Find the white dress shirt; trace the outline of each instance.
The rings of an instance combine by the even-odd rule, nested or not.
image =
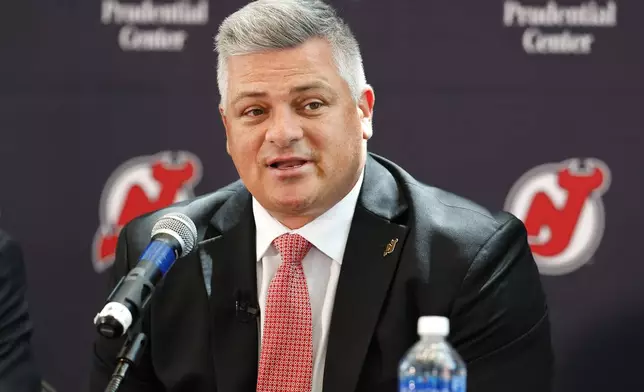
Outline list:
[[[282,261],[277,249],[272,245],[272,241],[279,236],[286,233],[299,234],[314,245],[302,261],[311,304],[313,329],[313,367],[312,392],[322,392],[322,387],[329,327],[336,289],[349,232],[364,174],[364,169],[355,186],[343,199],[322,215],[301,228],[291,231],[274,218],[253,198],[253,211],[256,228],[257,285],[261,315],[264,314],[269,285]],[[260,352],[263,333],[264,317],[261,317],[260,332]]]

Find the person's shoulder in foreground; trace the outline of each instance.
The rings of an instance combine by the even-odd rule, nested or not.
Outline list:
[[[0,391],[10,391],[31,392],[40,390],[40,379],[31,345],[32,327],[26,299],[26,275],[22,252],[18,243],[5,232],[0,229]]]

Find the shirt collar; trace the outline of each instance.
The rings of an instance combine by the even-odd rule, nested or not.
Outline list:
[[[252,200],[253,212],[256,229],[256,257],[259,262],[271,245],[272,241],[281,235],[286,233],[299,234],[310,242],[319,250],[335,261],[341,264],[345,249],[351,224],[364,176],[364,167],[358,180],[350,192],[341,200],[323,214],[299,229],[290,230],[274,218],[270,214],[253,196]]]

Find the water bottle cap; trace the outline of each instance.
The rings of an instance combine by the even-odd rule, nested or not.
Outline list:
[[[440,336],[445,337],[449,335],[450,328],[449,319],[445,317],[439,316],[424,316],[419,318],[418,323],[418,335],[427,335]]]

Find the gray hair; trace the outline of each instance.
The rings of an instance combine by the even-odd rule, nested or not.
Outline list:
[[[217,77],[218,86],[222,102],[225,102],[228,84],[227,59],[231,56],[254,53],[263,51],[295,47],[312,38],[324,38],[330,43],[335,63],[341,76],[347,83],[354,100],[358,101],[366,82],[359,46],[348,25],[339,17],[331,6],[320,0],[257,0],[245,6],[229,16],[222,22],[215,40],[216,51],[218,52]]]

